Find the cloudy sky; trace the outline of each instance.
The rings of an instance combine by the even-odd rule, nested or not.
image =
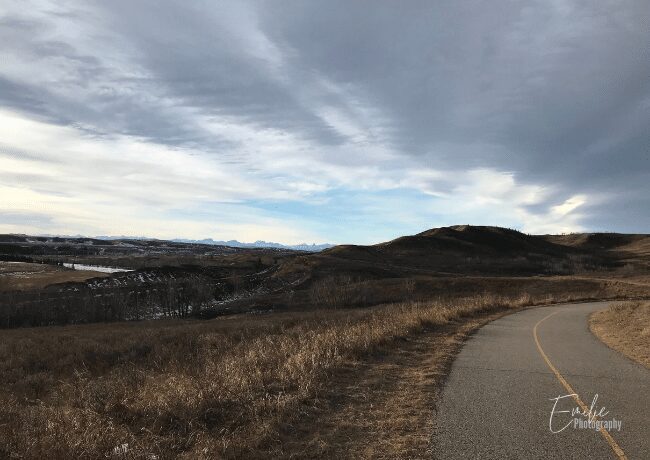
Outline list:
[[[235,239],[246,241],[372,243],[438,226],[468,223],[507,226],[534,233],[585,231],[650,232],[650,3],[646,1],[412,1],[408,2],[290,1],[49,1],[3,0],[0,4],[0,232]]]

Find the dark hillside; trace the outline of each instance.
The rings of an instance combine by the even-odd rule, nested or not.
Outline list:
[[[626,247],[632,247],[645,244],[646,245],[650,244],[650,236],[641,234],[598,233],[575,233],[577,234],[559,235],[545,235],[541,236],[547,241],[560,245],[577,248],[593,250],[599,250],[622,249]]]
[[[298,279],[312,273],[319,278],[336,273],[354,275],[364,274],[366,278],[389,277],[399,277],[425,273],[474,275],[511,276],[542,274],[570,274],[585,269],[610,266],[612,262],[605,257],[580,248],[557,244],[542,237],[529,235],[513,230],[496,227],[470,226],[466,225],[433,229],[411,236],[404,236],[391,241],[370,246],[344,245],[331,248],[316,254],[286,259],[276,276],[289,276]]]
[[[566,247],[589,252],[611,260],[615,260],[618,265],[626,267],[628,271],[636,271],[640,270],[645,271],[650,270],[650,235],[638,234],[596,233],[585,233],[583,234],[555,235],[544,235],[543,238],[549,241]]]
[[[497,227],[475,226],[465,225],[432,229],[413,236],[402,237],[376,246],[388,252],[399,253],[399,251],[407,251],[413,253],[424,250],[435,251],[459,255],[473,256],[481,254],[498,257],[511,256],[518,256],[535,254],[561,257],[567,254],[567,249],[538,237],[529,235],[513,230]]]

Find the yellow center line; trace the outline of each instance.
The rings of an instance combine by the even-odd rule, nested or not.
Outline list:
[[[548,366],[560,382],[565,388],[585,413],[590,410],[585,403],[584,403],[566,380],[552,363],[542,348],[537,333],[538,326],[547,319],[556,314],[561,312],[561,309],[548,315],[535,324],[533,331],[533,334],[537,348],[543,358]],[[607,430],[601,425],[599,431],[604,438],[609,444],[617,457],[622,460],[628,460],[623,450],[616,442]]]

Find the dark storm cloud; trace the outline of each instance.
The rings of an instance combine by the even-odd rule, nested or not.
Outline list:
[[[357,142],[382,145],[426,169],[457,170],[485,168],[514,173],[517,182],[548,187],[547,201],[528,206],[530,212],[539,213],[575,194],[593,197],[585,207],[584,223],[593,228],[644,230],[650,226],[647,197],[650,193],[650,54],[650,5],[647,1],[433,2],[270,2],[194,3],[166,1],[117,1],[73,6],[30,17],[19,11],[0,19],[0,37],[16,60],[26,60],[54,76],[49,87],[44,79],[22,79],[0,71],[0,98],[1,104],[64,124],[76,123],[99,132],[136,135],[169,145],[189,145],[224,157],[231,143],[196,126],[193,115],[225,117],[262,127],[290,131],[326,149],[349,141],[357,128],[369,134]],[[52,32],[60,21],[81,26],[78,32],[58,37]],[[355,120],[354,130],[334,126],[341,118]],[[328,108],[337,108],[332,123],[327,123]],[[449,192],[454,186],[439,182],[440,191]]]
[[[556,184],[565,191],[617,194],[619,203],[625,201],[629,221],[647,227],[650,222],[644,197],[648,193],[650,134],[650,44],[649,40],[650,6],[647,2],[460,2],[383,3],[369,10],[364,3],[328,3],[328,9],[310,2],[297,2],[283,11],[266,2],[266,22],[275,39],[295,45],[306,65],[343,81],[361,84],[388,113],[399,128],[394,140],[406,154],[421,156],[444,166],[483,166],[515,171],[519,180]],[[593,222],[611,222],[605,212]],[[624,192],[631,183],[638,189],[634,194]]]
[[[639,130],[645,128],[648,112],[650,66],[647,28],[650,12],[647,2],[612,3],[605,8],[605,2],[586,2],[570,8],[571,2],[554,2],[512,2],[461,2],[402,4],[388,3],[370,10],[362,3],[329,3],[330,8],[307,2],[299,2],[283,10],[276,8],[267,17],[268,26],[278,37],[298,48],[305,64],[344,81],[361,83],[391,113],[400,125],[400,142],[423,153],[439,142],[470,144],[474,142],[497,143],[562,157],[568,149],[574,153],[595,147],[609,136],[616,136],[622,130]],[[522,151],[521,156],[537,161]]]

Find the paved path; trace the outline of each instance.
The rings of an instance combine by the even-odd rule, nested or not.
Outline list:
[[[497,458],[540,459],[584,458],[595,459],[650,459],[650,371],[610,349],[592,335],[588,328],[588,316],[593,312],[607,307],[607,302],[534,308],[506,316],[483,327],[466,343],[455,361],[438,405],[433,440],[435,459]],[[573,424],[558,433],[552,433],[548,426],[554,402],[550,399],[576,392],[579,401],[570,396],[558,400],[556,410],[570,410],[580,406],[588,410],[597,393],[596,412],[603,407],[610,412],[602,419],[622,421],[620,429],[600,430],[574,428]],[[553,429],[558,431],[574,418],[570,414],[557,412],[553,419]]]

